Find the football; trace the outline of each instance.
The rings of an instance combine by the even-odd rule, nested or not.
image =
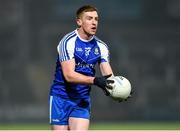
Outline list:
[[[116,76],[108,78],[110,80],[114,80],[114,83],[108,84],[110,85],[114,88],[112,89],[107,89],[110,93],[110,95],[113,99],[118,100],[118,101],[127,99],[130,95],[131,91],[131,85],[130,81],[126,78],[122,76]]]

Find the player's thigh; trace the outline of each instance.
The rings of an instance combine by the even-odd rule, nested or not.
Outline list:
[[[62,130],[62,131],[70,129],[68,127],[68,125],[53,125],[51,126],[52,130],[60,130],[58,131]]]
[[[89,126],[89,119],[82,118],[70,117],[69,120],[69,126],[70,130],[88,130]]]
[[[73,109],[73,105],[68,101],[70,100],[65,99],[55,96],[51,96],[50,98],[50,102],[49,107],[50,107],[49,111],[49,115],[50,123],[54,129],[56,127],[62,128],[60,127],[66,127],[68,124],[69,116]],[[54,125],[56,126],[53,126]]]

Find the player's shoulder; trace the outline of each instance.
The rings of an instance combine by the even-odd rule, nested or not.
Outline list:
[[[74,31],[76,30],[72,31],[68,33],[65,35],[64,36],[61,40],[61,41],[65,41],[70,39],[76,36],[76,31]]]
[[[94,36],[94,38],[99,46],[102,47],[107,48],[108,50],[108,45],[103,41],[96,36]]]
[[[69,46],[73,47],[73,45],[71,44],[76,43],[74,41],[74,37],[75,39],[77,35],[75,31],[74,29],[74,31],[67,33],[59,42],[58,46],[57,47],[57,48],[59,52],[59,48],[64,49],[68,47],[66,46],[70,47]]]

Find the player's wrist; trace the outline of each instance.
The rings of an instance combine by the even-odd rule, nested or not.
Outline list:
[[[93,82],[94,85],[98,85],[98,78],[100,77],[94,77]]]
[[[95,85],[95,81],[97,80],[95,80],[96,78],[97,77],[93,77],[92,84]]]
[[[95,77],[93,81],[94,85],[97,85],[98,87],[105,88],[109,86],[109,85],[107,84],[112,83],[115,81],[109,80],[108,79],[111,75],[112,74],[104,76],[99,77]]]
[[[93,81],[93,84],[99,87],[104,88],[105,88],[106,84],[106,82],[105,78],[101,77],[95,77]]]

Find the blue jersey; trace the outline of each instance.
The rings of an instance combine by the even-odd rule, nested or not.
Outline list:
[[[89,76],[95,76],[95,65],[98,63],[105,62],[109,62],[109,53],[107,45],[95,36],[94,36],[89,40],[85,40],[81,38],[78,34],[77,30],[72,31],[74,32],[69,33],[63,37],[59,44],[57,48],[58,54],[56,65],[55,77],[53,81],[53,83],[51,87],[50,95],[57,95],[62,97],[63,98],[85,98],[89,97],[90,89],[90,85],[84,84],[80,84],[68,83],[65,79],[63,75],[61,66],[60,62],[66,61],[71,59],[75,59],[75,71],[84,75]]]

